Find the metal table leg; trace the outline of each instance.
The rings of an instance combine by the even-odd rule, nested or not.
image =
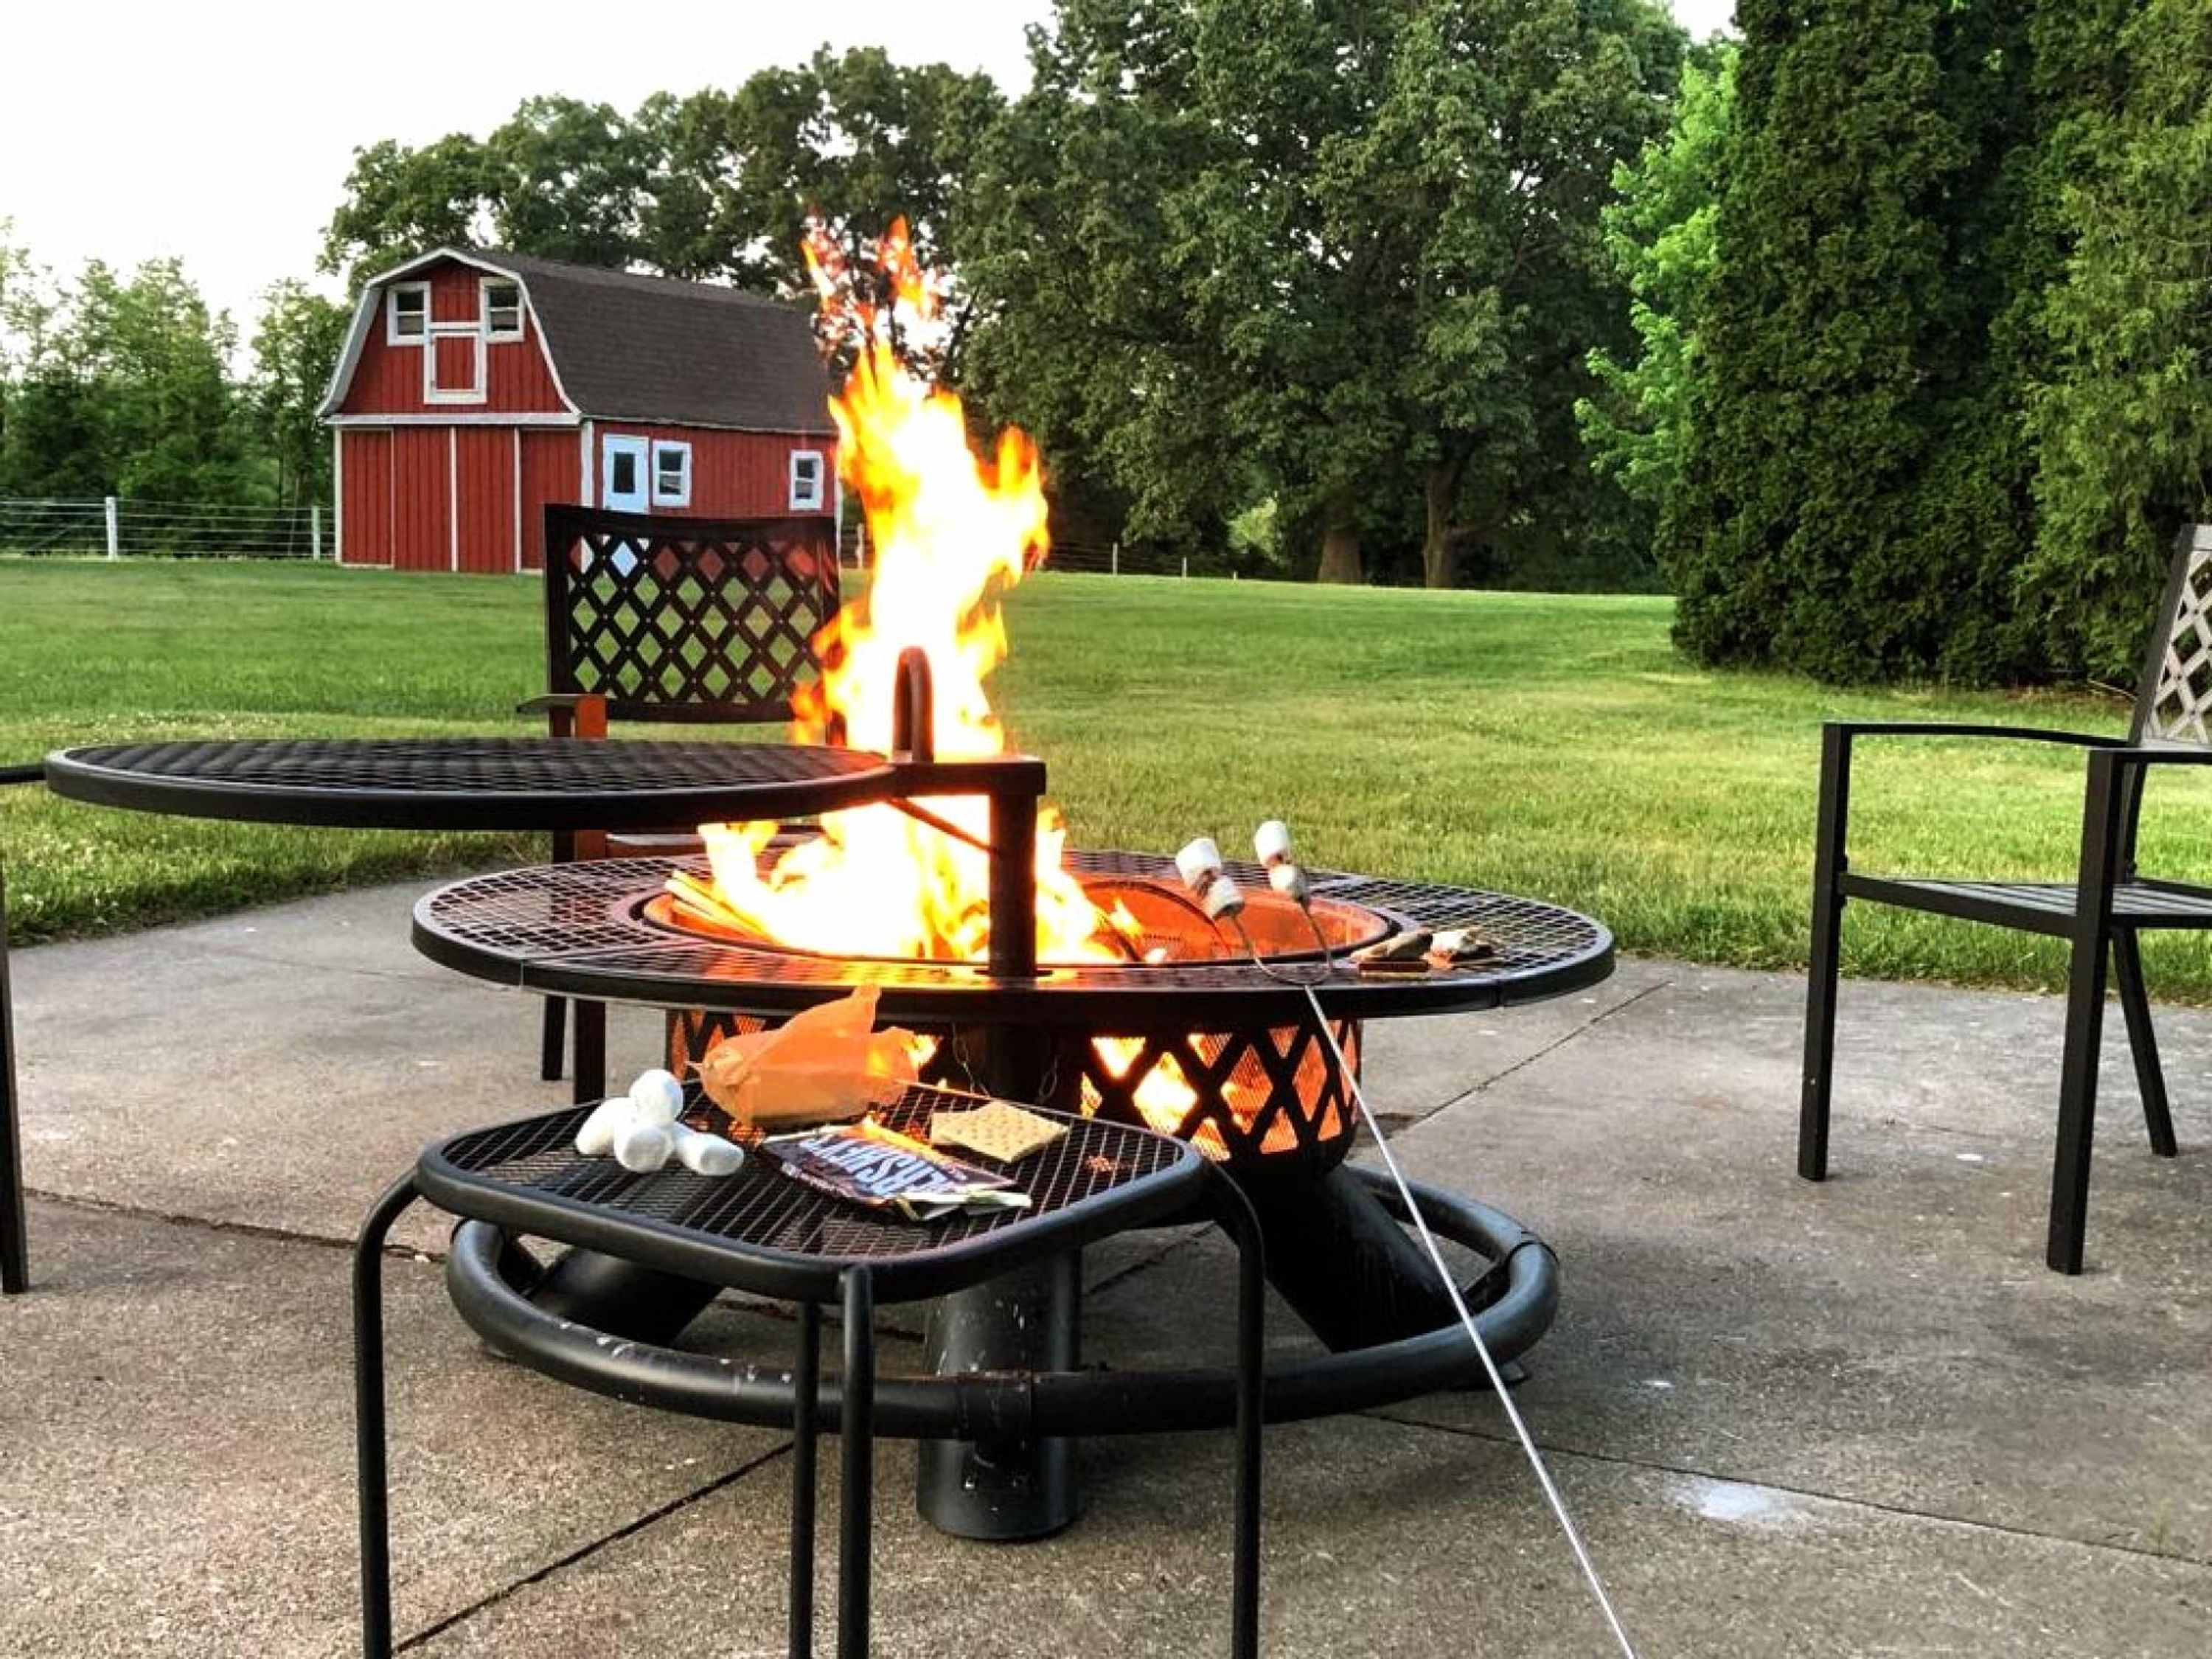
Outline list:
[[[810,1659],[812,1644],[814,1558],[821,1312],[818,1303],[805,1302],[799,1304],[799,1347],[793,1380],[793,1387],[788,1652],[791,1659]]]
[[[1264,1401],[1265,1258],[1263,1236],[1255,1211],[1241,1188],[1216,1166],[1212,1167],[1218,1215],[1237,1244],[1238,1262],[1234,1497],[1231,1650],[1233,1659],[1256,1659],[1261,1595],[1261,1543]]]
[[[843,1274],[844,1363],[842,1385],[838,1659],[866,1659],[870,1647],[869,1620],[873,1432],[874,1351],[872,1278],[866,1268],[855,1267]]]
[[[417,1196],[412,1171],[380,1196],[363,1226],[356,1245],[353,1272],[357,1493],[360,1533],[362,1650],[367,1659],[388,1659],[392,1650],[382,1297],[383,1248],[392,1225]]]

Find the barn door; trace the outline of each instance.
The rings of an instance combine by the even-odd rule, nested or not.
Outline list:
[[[607,435],[603,441],[603,461],[601,504],[607,510],[643,514],[647,508],[647,465],[648,441],[641,437]]]

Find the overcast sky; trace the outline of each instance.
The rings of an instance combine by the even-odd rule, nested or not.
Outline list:
[[[91,256],[126,266],[153,256],[178,254],[211,300],[248,329],[259,289],[284,275],[307,276],[356,147],[387,137],[417,144],[453,131],[489,131],[530,94],[560,93],[631,109],[652,91],[735,85],[759,67],[803,60],[817,46],[884,45],[897,59],[982,69],[1012,88],[1026,81],[1024,26],[1049,15],[1049,0],[835,0],[823,6],[746,0],[657,0],[630,5],[562,0],[341,8],[304,0],[11,5],[0,54],[0,213],[39,262],[69,274]],[[1671,0],[1677,15],[1699,36],[1728,21],[1734,0]]]

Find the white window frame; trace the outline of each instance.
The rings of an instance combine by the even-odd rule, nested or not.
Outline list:
[[[484,338],[492,342],[520,341],[524,338],[526,307],[520,282],[507,277],[486,275],[479,281],[479,311]],[[501,328],[495,322],[491,291],[495,286],[512,289],[514,298],[513,307],[500,309],[512,309],[514,319],[511,328]]]
[[[635,512],[649,510],[652,478],[650,444],[643,435],[633,434],[605,434],[601,439],[601,463],[599,470],[599,491],[601,504],[609,510]],[[613,484],[616,459],[622,453],[634,456],[639,472],[636,489],[617,501]]]
[[[387,289],[386,308],[387,345],[421,346],[429,338],[431,326],[431,284],[426,281],[394,283]],[[399,326],[400,307],[398,301],[403,294],[420,296],[420,328],[413,333],[402,332]]]
[[[692,480],[692,447],[688,441],[653,441],[649,451],[649,496],[653,507],[688,507],[690,503]],[[664,489],[662,467],[664,456],[677,459],[678,481],[674,488]]]
[[[488,400],[488,365],[485,338],[481,331],[471,325],[433,325],[424,337],[425,345],[422,359],[422,401],[427,404],[483,404]],[[442,389],[436,385],[437,351],[434,342],[454,338],[468,339],[473,348],[474,370],[473,385],[465,389]]]
[[[823,451],[817,449],[801,449],[790,452],[787,468],[787,510],[793,512],[818,512],[823,509],[827,498],[826,459]],[[812,477],[803,483],[801,475],[803,464],[811,461]]]

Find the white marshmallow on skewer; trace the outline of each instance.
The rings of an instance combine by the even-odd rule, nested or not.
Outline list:
[[[1291,830],[1282,820],[1270,820],[1261,824],[1253,835],[1255,854],[1267,868],[1270,884],[1275,891],[1301,905],[1307,903],[1310,888],[1304,871],[1293,861]]]
[[[640,1121],[633,1114],[616,1133],[613,1145],[614,1156],[625,1170],[635,1174],[649,1174],[664,1167],[676,1149],[675,1130],[672,1125],[653,1121]]]
[[[1210,921],[1238,914],[1243,908],[1244,899],[1233,881],[1224,873],[1222,857],[1217,844],[1209,837],[1199,837],[1188,843],[1176,855],[1176,863],[1181,879],[1199,900]]]
[[[577,1152],[588,1157],[605,1157],[612,1153],[617,1133],[635,1118],[635,1103],[629,1097],[619,1096],[605,1099],[587,1116],[578,1130],[574,1143]]]
[[[720,1135],[706,1133],[679,1124],[673,1126],[675,1155],[685,1168],[702,1176],[720,1177],[734,1174],[744,1162],[743,1149]]]

